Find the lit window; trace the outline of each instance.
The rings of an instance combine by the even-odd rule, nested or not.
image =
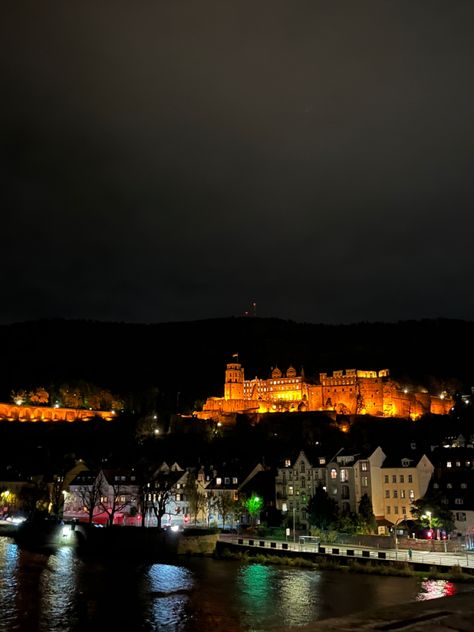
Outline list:
[[[216,477],[216,483],[217,485],[221,485],[222,484],[222,480],[219,476],[217,479]]]
[[[288,485],[288,493],[289,495],[293,495],[294,493],[294,488],[291,484],[289,487]]]
[[[368,463],[364,461],[364,462],[361,463],[361,470],[364,471],[368,471]]]
[[[461,498],[455,498],[455,504],[458,505],[462,505],[463,503],[463,499]]]
[[[368,485],[368,477],[366,476],[362,476],[361,479],[361,483],[363,487],[367,487]]]
[[[460,487],[462,488],[460,489],[465,489],[467,488],[467,484],[465,483],[461,483]]]
[[[446,464],[447,468],[451,468],[452,466],[451,460],[450,462],[449,460]]]
[[[332,468],[330,472],[331,479],[336,479],[337,477],[337,470],[334,468]]]
[[[406,493],[405,489],[401,489],[403,490],[400,490],[400,498],[404,499],[406,497]]]
[[[414,491],[415,490],[411,489],[409,491],[409,496],[410,500],[414,500],[415,496]]]
[[[347,481],[348,479],[348,473],[346,469],[341,469],[340,472],[340,481],[343,482]]]
[[[234,485],[238,483],[238,479],[237,477],[233,477],[232,480],[232,482]]]
[[[285,462],[285,467],[290,467],[291,465],[291,461],[288,459],[286,459]]]

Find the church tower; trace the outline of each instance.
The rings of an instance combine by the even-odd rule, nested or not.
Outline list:
[[[244,400],[244,370],[238,360],[227,364],[225,375],[225,381],[224,400]]]

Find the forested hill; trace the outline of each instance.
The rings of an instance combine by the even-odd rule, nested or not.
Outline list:
[[[156,387],[171,407],[176,400],[182,408],[192,405],[195,399],[222,394],[225,365],[235,352],[244,366],[246,377],[268,377],[270,367],[278,365],[283,371],[291,364],[299,371],[303,366],[307,380],[316,379],[320,371],[348,368],[380,369],[389,367],[395,376],[423,384],[433,382],[432,375],[442,379],[458,378],[466,391],[474,384],[474,323],[455,320],[429,320],[394,323],[362,323],[350,325],[323,325],[262,318],[228,318],[222,319],[149,325],[66,320],[42,321],[0,326],[0,401],[8,400],[11,389],[85,380],[125,395],[134,392]]]

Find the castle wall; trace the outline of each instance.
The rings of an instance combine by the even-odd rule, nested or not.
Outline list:
[[[249,412],[283,412],[332,410],[339,414],[367,414],[375,416],[386,416],[416,419],[427,413],[448,414],[453,402],[448,398],[442,399],[423,392],[409,392],[402,389],[397,383],[390,379],[388,369],[373,371],[351,369],[334,371],[330,377],[327,373],[320,373],[320,384],[309,384],[291,368],[287,371],[286,378],[278,368],[273,369],[271,379],[263,380],[257,378],[245,381],[243,369],[240,364],[227,364],[224,398],[209,398],[201,412],[196,414],[201,418],[209,418],[214,414]]]
[[[0,403],[0,420],[21,421],[45,421],[45,422],[87,420],[96,417],[100,417],[106,420],[112,420],[115,414],[110,411],[93,411],[85,409],[78,409],[60,408],[41,406],[27,406],[4,403]]]

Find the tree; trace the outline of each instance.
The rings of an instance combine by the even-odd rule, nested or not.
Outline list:
[[[121,511],[134,502],[136,502],[136,499],[131,497],[129,492],[128,485],[124,485],[119,479],[121,477],[109,475],[110,480],[107,479],[102,472],[101,474],[104,481],[103,486],[111,491],[111,495],[103,496],[99,502],[99,507],[107,514],[109,526],[112,526],[114,522],[115,514]]]
[[[46,405],[49,401],[49,393],[42,387],[38,387],[30,392],[29,395],[29,399],[31,403],[35,404],[39,404]]]
[[[454,522],[452,513],[441,501],[441,496],[433,494],[417,500],[411,505],[411,512],[417,523],[418,527],[423,529],[428,528],[443,529],[448,533],[454,530]]]
[[[64,490],[64,477],[60,475],[55,475],[52,482],[49,486],[49,498],[50,514],[58,520],[62,519],[64,508],[65,499]]]
[[[360,527],[363,533],[373,533],[376,529],[376,520],[373,511],[372,502],[370,497],[366,493],[362,495],[360,500],[358,509],[359,515],[359,519]]]
[[[323,485],[318,485],[313,496],[310,499],[308,505],[308,516],[311,525],[325,530],[329,528],[336,522],[338,514],[337,505],[329,496],[322,486]]]
[[[17,391],[11,391],[11,399],[15,404],[20,405],[28,403],[28,396],[27,392],[23,389],[21,389]]]
[[[151,508],[157,520],[157,527],[161,528],[163,515],[170,512],[170,504],[173,500],[175,494],[177,481],[184,475],[182,471],[175,472],[176,471],[160,471],[155,475],[148,488],[147,501],[147,508]],[[178,510],[173,513],[177,514]]]
[[[244,499],[244,506],[250,516],[252,524],[255,524],[256,519],[260,514],[261,510],[263,506],[263,502],[262,498],[254,494],[249,497],[251,498]]]
[[[91,482],[89,485],[80,486],[77,491],[77,493],[82,503],[84,509],[88,517],[88,523],[92,525],[95,510],[100,506],[101,499],[105,494],[105,481],[101,471]]]
[[[215,506],[218,513],[222,518],[222,525],[224,529],[228,518],[232,517],[232,522],[236,521],[235,520],[235,516],[238,512],[239,505],[238,500],[235,499],[234,492],[226,490],[217,495]]]
[[[191,519],[193,519],[195,525],[197,523],[199,516],[204,510],[206,506],[206,496],[202,489],[201,485],[198,481],[194,472],[190,471],[188,473],[184,490],[187,500]]]

